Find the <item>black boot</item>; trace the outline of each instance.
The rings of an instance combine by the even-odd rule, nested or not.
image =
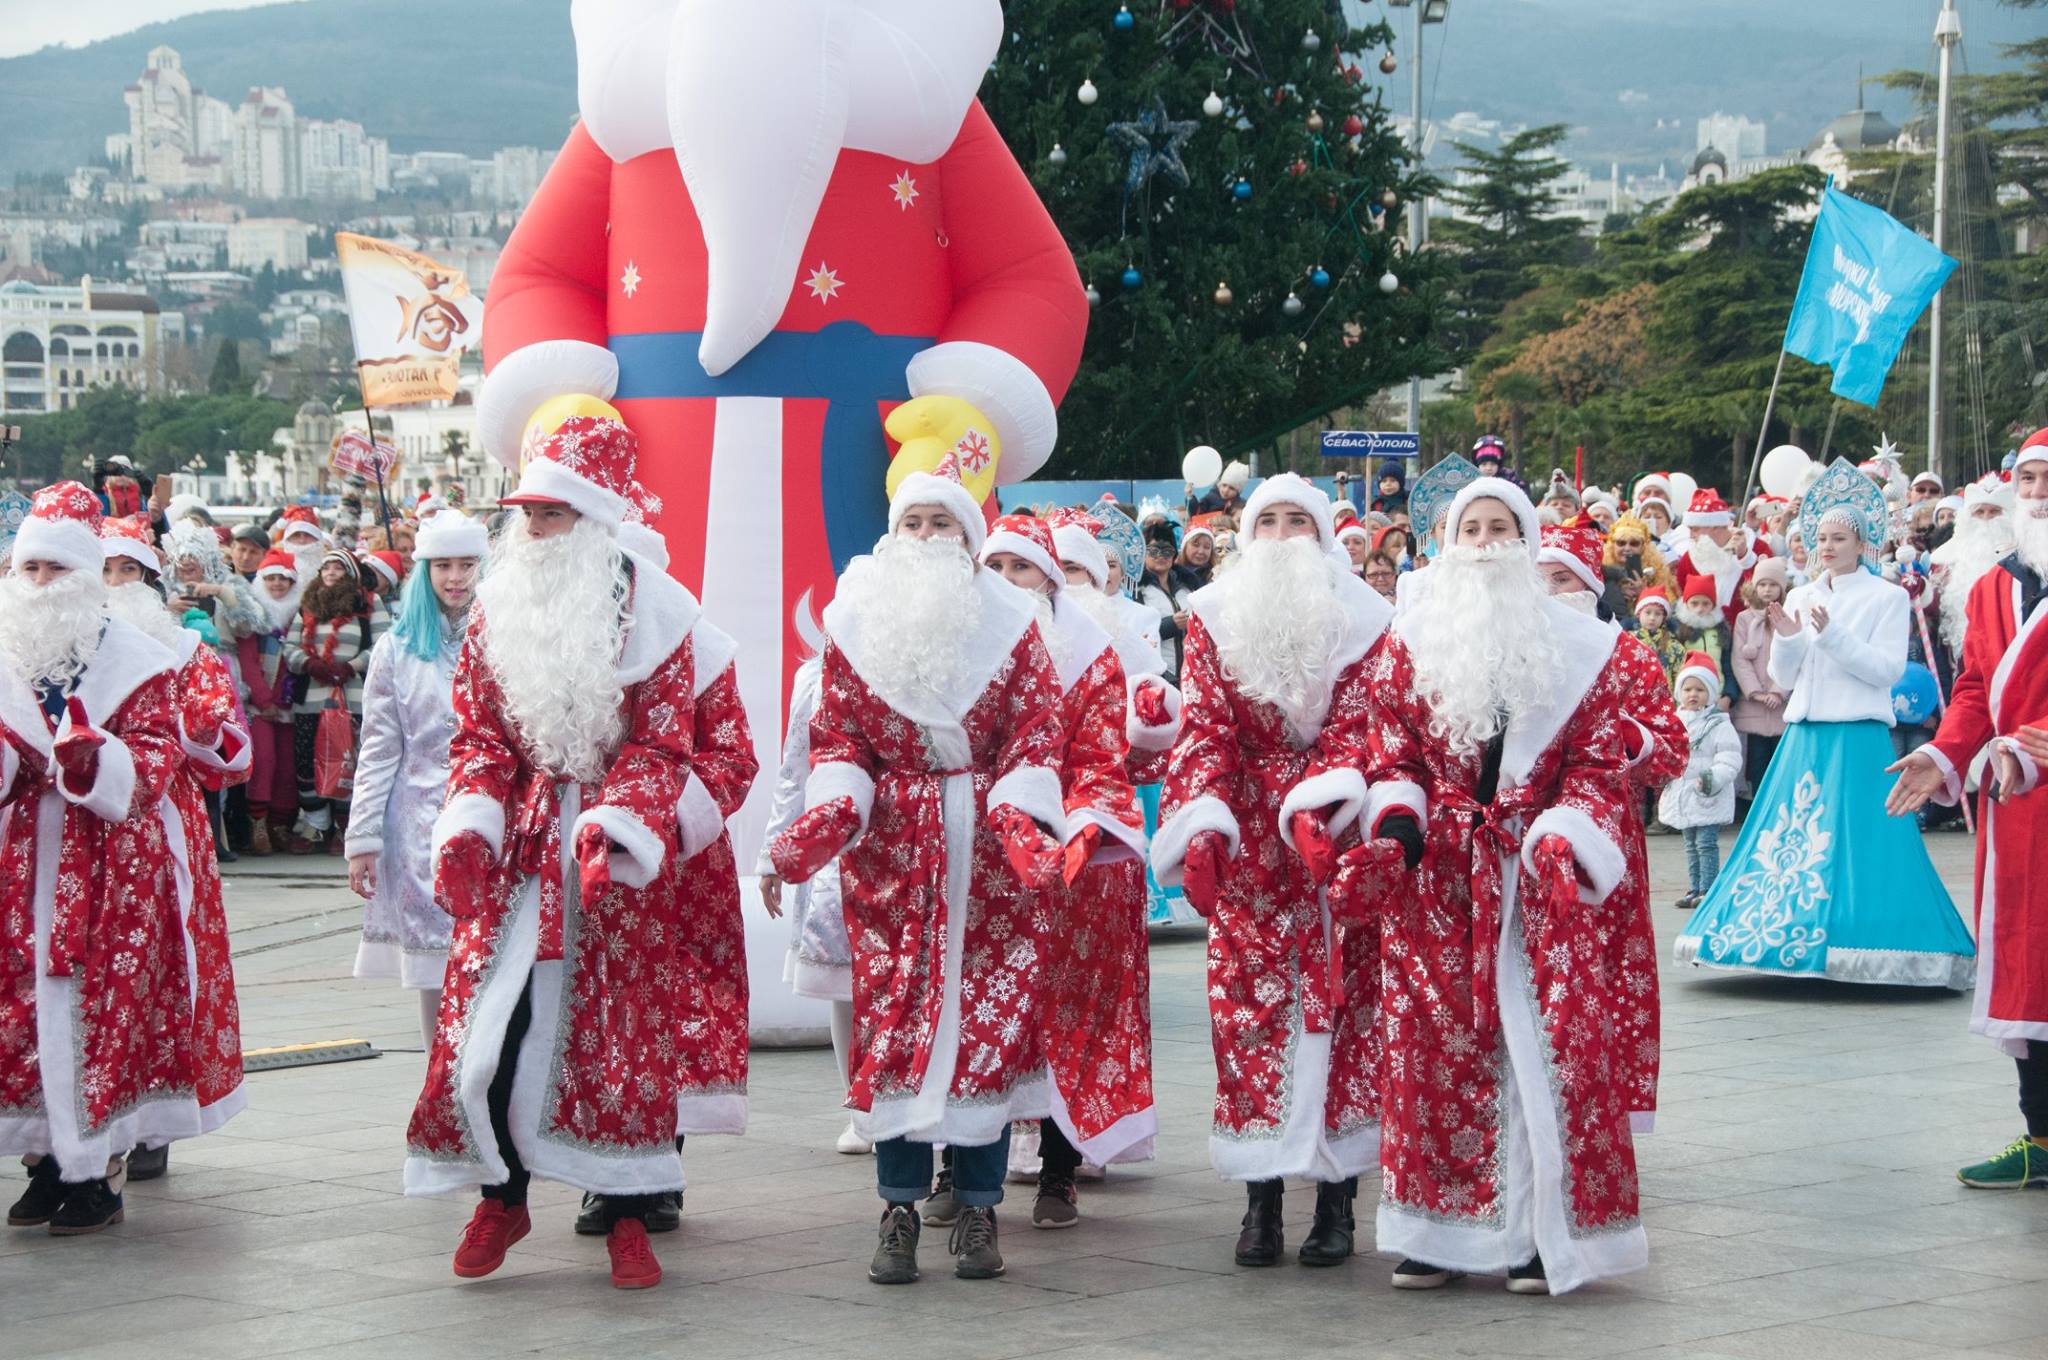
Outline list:
[[[48,1222],[64,1199],[65,1187],[61,1181],[58,1162],[54,1156],[46,1155],[28,1169],[28,1183],[24,1192],[8,1211],[7,1225],[19,1227],[38,1226]]]
[[[152,1149],[139,1147],[131,1151],[127,1159],[128,1177],[131,1182],[147,1181],[162,1177],[167,1172],[168,1158],[168,1144]]]
[[[605,1196],[587,1191],[583,1196],[579,1213],[574,1224],[574,1230],[577,1235],[592,1236],[608,1236],[611,1222],[605,1201]]]
[[[1242,1230],[1235,1246],[1235,1261],[1239,1266],[1260,1267],[1276,1265],[1284,1249],[1282,1206],[1284,1183],[1278,1179],[1248,1183],[1248,1209],[1242,1221]]]
[[[1299,1249],[1299,1262],[1306,1266],[1335,1266],[1353,1255],[1355,1227],[1353,1204],[1356,1192],[1356,1178],[1351,1178],[1341,1182],[1319,1184],[1312,1228]]]
[[[49,1221],[49,1234],[63,1236],[92,1234],[124,1221],[123,1197],[103,1178],[63,1187],[65,1197]]]

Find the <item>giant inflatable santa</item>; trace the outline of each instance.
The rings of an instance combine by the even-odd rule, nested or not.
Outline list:
[[[996,0],[573,0],[581,118],[507,245],[488,294],[478,426],[487,450],[508,464],[564,414],[609,401],[641,440],[640,479],[666,503],[674,572],[741,641],[741,695],[769,741],[803,647],[816,645],[837,571],[872,546],[886,525],[887,486],[952,454],[977,500],[1039,468],[1054,447],[1057,404],[1077,367],[1089,310],[1065,243],[974,95],[1004,32]]]

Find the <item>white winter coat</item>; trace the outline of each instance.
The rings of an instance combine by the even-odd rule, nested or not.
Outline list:
[[[1840,577],[1824,576],[1789,593],[1785,607],[1802,626],[1795,635],[1774,639],[1767,667],[1772,682],[1791,693],[1785,711],[1786,723],[1872,721],[1895,725],[1892,691],[1905,670],[1911,620],[1909,599],[1902,588],[1861,570]],[[1815,632],[1810,615],[1816,605],[1826,610],[1830,619],[1825,631]]]
[[[1696,713],[1681,712],[1688,733],[1689,753],[1685,774],[1667,784],[1659,799],[1658,816],[1663,823],[1675,829],[1729,825],[1734,819],[1736,787],[1743,765],[1743,742],[1727,713],[1712,705]],[[1711,784],[1712,794],[1702,791],[1703,778]]]

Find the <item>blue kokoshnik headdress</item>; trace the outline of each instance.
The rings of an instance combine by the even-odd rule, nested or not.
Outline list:
[[[1454,452],[1417,477],[1409,493],[1408,502],[1411,523],[1418,543],[1426,539],[1433,528],[1437,516],[1447,511],[1459,491],[1480,476],[1476,463]]]
[[[1811,548],[1823,523],[1831,520],[1845,523],[1860,536],[1866,555],[1876,553],[1889,539],[1889,514],[1883,491],[1850,461],[1838,456],[1802,498],[1799,528],[1804,542]]]
[[[1114,554],[1121,566],[1126,594],[1134,592],[1143,578],[1144,537],[1138,523],[1125,514],[1113,498],[1106,495],[1086,511],[1102,527],[1093,534],[1106,553]]]

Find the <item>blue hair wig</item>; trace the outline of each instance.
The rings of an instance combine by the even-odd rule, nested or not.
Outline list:
[[[421,563],[405,582],[401,592],[398,611],[392,630],[400,647],[417,659],[431,661],[437,657],[443,645],[446,627],[441,605],[431,586],[430,563]]]

